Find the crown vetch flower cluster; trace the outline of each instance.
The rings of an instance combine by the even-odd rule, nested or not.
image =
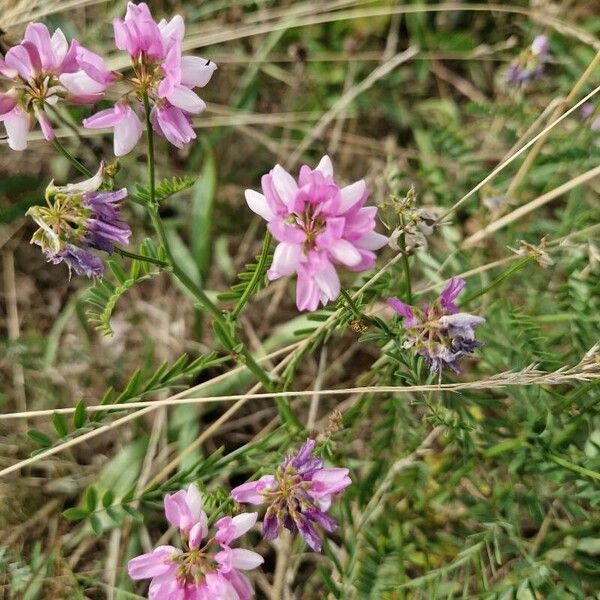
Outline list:
[[[0,121],[4,122],[10,148],[19,152],[27,147],[27,135],[34,118],[38,121],[45,139],[51,141],[56,136],[46,110],[62,100],[80,104],[93,104],[100,100],[108,84],[114,79],[114,75],[107,69],[103,59],[74,40],[69,44],[61,30],[57,28],[52,37],[43,23],[32,23],[27,26],[22,42],[9,49],[4,59],[0,58],[0,80],[10,86],[8,91],[0,93]]]
[[[330,533],[337,527],[336,521],[327,514],[334,498],[352,483],[347,468],[325,468],[323,460],[313,455],[316,444],[315,439],[308,439],[296,455],[286,457],[274,475],[265,475],[258,480],[240,485],[231,491],[231,495],[237,502],[268,505],[262,528],[264,540],[272,540],[279,536],[282,526],[293,532],[299,531],[311,548],[316,551],[321,551],[322,541],[318,534],[316,525]]]
[[[182,45],[185,29],[183,18],[178,14],[168,22],[164,19],[157,23],[153,18],[146,3],[136,4],[129,2],[124,20],[115,19],[113,23],[116,46],[130,55],[132,61],[133,75],[124,79],[132,87],[112,108],[103,110],[84,120],[84,126],[88,128],[114,127],[114,151],[117,156],[125,155],[136,145],[143,131],[142,123],[135,109],[142,108],[141,102],[146,95],[152,107],[150,116],[153,129],[174,145],[180,148],[197,137],[191,125],[191,117],[202,112],[207,107],[192,89],[206,85],[217,67],[213,62],[199,57],[182,55]]]
[[[475,328],[485,322],[484,318],[459,311],[455,301],[465,286],[465,280],[458,278],[452,278],[445,287],[437,300],[430,304],[424,304],[422,308],[407,305],[395,297],[388,299],[388,304],[402,317],[405,334],[404,348],[414,348],[416,352],[424,357],[432,373],[439,373],[444,368],[448,368],[458,374],[460,370],[458,363],[461,358],[471,353],[482,344],[475,339]]]
[[[529,85],[533,81],[541,76],[550,57],[549,48],[549,39],[544,35],[539,35],[533,40],[532,44],[521,53],[511,64],[506,74],[506,81],[511,85],[518,88],[523,88]]]
[[[334,180],[332,163],[328,156],[324,156],[314,171],[306,165],[301,167],[298,182],[281,166],[277,165],[266,175],[262,177],[262,194],[253,190],[246,190],[245,195],[249,207],[268,222],[268,228],[278,243],[267,278],[274,280],[286,275],[297,274],[296,301],[298,309],[313,311],[320,305],[337,298],[340,292],[340,282],[335,266],[340,265],[351,271],[362,271],[373,267],[376,257],[374,252],[387,244],[387,237],[374,231],[377,208],[364,206],[369,194],[365,182],[361,180],[342,188]]]
[[[230,548],[231,543],[252,528],[256,521],[257,513],[245,513],[232,517],[224,517],[216,522],[217,534],[209,538],[208,519],[203,507],[202,498],[196,486],[192,484],[188,488],[166,496],[164,500],[165,515],[171,525],[179,528],[185,549],[167,545],[159,546],[152,551],[131,559],[128,564],[128,574],[133,579],[150,579],[149,600],[249,600],[254,594],[252,586],[242,571],[255,569],[263,563],[263,559],[258,553],[242,548]]]
[[[103,274],[104,266],[100,258],[91,252],[90,248],[112,253],[115,244],[127,245],[131,234],[131,228],[120,218],[120,204],[127,195],[126,187],[115,191],[99,191],[103,181],[103,164],[91,179],[79,183],[56,187],[52,181],[47,188],[45,196],[47,205],[31,207],[27,212],[39,226],[32,238],[31,242],[39,245],[49,261],[55,264],[65,262],[69,268],[78,274],[97,278]]]

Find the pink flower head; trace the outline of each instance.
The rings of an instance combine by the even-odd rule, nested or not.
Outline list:
[[[183,56],[181,47],[185,29],[182,17],[177,15],[168,21],[155,22],[146,3],[136,4],[129,2],[124,20],[115,19],[113,23],[116,46],[130,55],[135,76],[127,79],[132,85],[132,89],[112,108],[100,112],[82,122],[86,128],[114,127],[114,150],[117,157],[129,153],[139,140],[143,130],[141,121],[136,112],[141,103],[129,100],[133,92],[138,99],[147,95],[150,105],[150,119],[153,130],[179,149],[196,137],[191,124],[191,117],[201,113],[207,106],[192,88],[206,86],[217,66],[210,61],[199,57]]]
[[[293,532],[299,531],[313,550],[320,551],[322,543],[315,526],[318,526],[328,532],[334,531],[337,525],[334,519],[327,514],[332,502],[351,482],[348,468],[325,468],[322,459],[313,456],[316,443],[314,439],[308,439],[297,454],[286,458],[276,472],[275,476],[267,475],[256,481],[243,484],[233,489],[231,495],[238,503],[267,504],[268,508],[263,523],[263,537],[267,540],[275,540],[283,526]]]
[[[255,552],[241,548],[231,548],[230,544],[249,530],[256,523],[257,513],[241,514],[234,517],[224,517],[217,522],[217,534],[208,540],[207,514],[202,510],[202,498],[196,486],[192,484],[187,489],[165,496],[165,513],[169,522],[180,529],[186,548],[182,549],[171,546],[160,546],[150,552],[131,559],[128,564],[128,574],[133,579],[150,579],[149,600],[250,600],[254,594],[252,586],[242,571],[255,569],[263,563],[263,558]]]
[[[262,177],[262,194],[252,190],[246,190],[245,194],[248,207],[267,221],[269,230],[278,242],[268,276],[271,280],[297,273],[296,302],[299,310],[315,311],[320,303],[324,305],[338,296],[340,292],[340,282],[335,266],[341,266],[351,271],[362,271],[371,268],[375,262],[375,252],[387,243],[387,237],[374,232],[377,207],[365,207],[368,191],[365,182],[361,180],[342,188],[334,181],[332,164],[328,156],[324,156],[314,171],[305,165],[301,167],[298,182],[278,164],[266,175]]]
[[[425,304],[422,308],[409,306],[396,298],[388,298],[388,303],[403,319],[403,327],[405,331],[405,340],[403,346],[407,348],[415,348],[416,352],[424,357],[432,373],[439,373],[445,366],[456,373],[460,373],[458,361],[481,345],[475,338],[475,328],[485,322],[484,318],[467,313],[460,313],[455,301],[465,287],[465,280],[453,277],[446,285],[437,300],[431,304]]]
[[[14,150],[24,150],[27,146],[27,136],[33,119],[38,121],[45,139],[51,141],[56,136],[45,109],[64,99],[79,104],[94,103],[101,99],[108,84],[114,78],[101,57],[83,47],[75,40],[69,44],[61,30],[57,29],[51,37],[46,25],[40,23],[30,23],[26,29],[22,42],[8,50],[4,59],[0,58],[0,81],[8,82],[9,90],[0,94],[0,121],[4,122],[10,147]]]

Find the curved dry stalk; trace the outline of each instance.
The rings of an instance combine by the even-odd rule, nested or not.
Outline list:
[[[600,166],[597,166],[550,191],[494,221],[464,240],[460,247],[461,249],[471,247],[489,235],[506,226],[558,197],[576,187],[594,179],[600,175]]]
[[[455,392],[470,390],[496,389],[514,385],[559,385],[574,381],[588,381],[600,378],[600,355],[598,351],[600,344],[591,349],[578,364],[572,367],[564,366],[554,371],[548,372],[539,370],[536,364],[532,364],[518,371],[505,371],[484,379],[466,382],[429,384],[409,386],[368,386],[319,390],[319,396],[333,396],[357,394],[412,394],[416,392],[450,391]],[[154,409],[165,406],[171,406],[253,400],[260,399],[312,397],[315,393],[314,389],[298,391],[281,391],[181,398],[179,394],[162,400],[133,402],[122,404],[91,405],[85,408],[90,412],[121,411],[131,409]],[[62,408],[60,409],[6,413],[0,416],[0,420],[48,416],[56,413],[63,414],[72,414],[76,408]],[[111,423],[75,439],[87,439],[87,435],[110,428]],[[134,417],[145,413],[141,410]],[[1,476],[5,471],[0,471]]]

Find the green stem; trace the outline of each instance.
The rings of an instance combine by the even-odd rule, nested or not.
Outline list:
[[[93,173],[72,155],[66,148],[59,140],[58,138],[55,138],[52,143],[56,150],[64,157],[83,175],[87,177],[92,177]]]
[[[233,319],[237,318],[264,277],[268,259],[270,246],[272,239],[271,233],[267,231],[264,238],[256,269],[251,279],[235,307],[231,312],[231,318]]]
[[[194,296],[202,308],[208,312],[221,326],[222,331],[229,336],[228,345],[232,348],[240,344],[240,341],[228,333],[229,327],[222,311],[213,303],[205,292],[179,267],[172,253],[162,221],[159,215],[159,206],[156,200],[154,139],[152,126],[150,118],[150,105],[148,95],[144,92],[143,99],[148,150],[148,182],[150,201],[147,207],[152,224],[164,249],[173,274]],[[273,381],[269,375],[256,361],[244,346],[237,359],[248,368],[268,391],[272,391],[274,387]]]
[[[399,240],[402,253],[402,263],[405,277],[406,289],[406,300],[409,305],[412,305],[412,285],[410,271],[410,267],[408,259],[408,255],[406,251],[406,244],[405,235],[403,232]],[[404,228],[404,221],[401,215],[400,218],[400,225]]]
[[[412,288],[410,272],[410,268],[409,264],[408,257],[405,250],[403,250],[403,256],[402,261],[406,284],[406,293],[407,303],[412,306]]]
[[[551,461],[558,465],[577,473],[600,481],[600,473],[591,470],[566,460],[563,458],[549,453],[548,457]]]
[[[114,250],[115,253],[123,257],[130,258],[134,260],[155,264],[163,268],[168,268],[170,265],[166,262],[156,258],[141,255],[124,249],[119,247],[115,247]]]

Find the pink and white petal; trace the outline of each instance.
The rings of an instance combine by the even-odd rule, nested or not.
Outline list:
[[[274,476],[270,475],[266,475],[255,481],[247,482],[236,487],[231,490],[231,495],[234,500],[239,503],[260,504],[265,503],[265,498],[263,494],[264,490],[274,490],[277,484]]]
[[[177,40],[183,40],[185,33],[185,24],[181,15],[175,15],[169,22],[163,19],[158,23],[158,27],[164,41],[167,42],[174,39]]]
[[[354,272],[360,272],[365,271],[371,269],[374,265],[376,261],[376,255],[372,251],[359,248],[358,249],[361,255],[361,262],[355,266],[351,267],[346,267],[349,271]]]
[[[174,85],[172,91],[166,96],[170,103],[179,108],[191,114],[198,114],[205,110],[206,105],[202,99],[192,90],[184,85]]]
[[[327,300],[334,300],[339,296],[341,287],[340,281],[334,266],[328,261],[324,261],[324,262],[320,269],[314,273],[314,279],[321,291],[323,297],[327,298]]]
[[[264,563],[263,557],[259,554],[250,550],[240,548],[232,549],[232,564],[233,568],[243,570],[252,570]]]
[[[55,139],[55,133],[51,123],[46,113],[41,109],[35,106],[35,115],[39,123],[44,137],[46,141],[51,141]]]
[[[181,148],[192,140],[197,137],[190,123],[189,117],[180,109],[170,105],[158,109],[155,107],[152,109],[151,116],[152,125],[157,132],[178,148]]]
[[[191,596],[185,596],[185,600],[240,600],[239,597],[230,581],[228,579],[226,573],[218,571],[216,572],[208,572],[201,587],[196,587]]]
[[[310,491],[312,495],[320,496],[334,494],[338,493],[348,487],[352,482],[349,476],[349,469],[345,468],[324,468],[317,471],[311,478],[311,486]]]
[[[196,521],[200,520],[203,514],[203,499],[201,494],[198,488],[195,484],[189,484],[186,494],[186,502],[190,510],[193,519]]]
[[[180,497],[186,493],[181,490],[173,494],[166,494],[163,501],[164,505],[164,510],[167,520],[172,526],[179,527],[184,517],[182,513],[182,504],[180,501]]]
[[[1,117],[12,111],[16,105],[16,98],[11,94],[0,94],[0,117]]]
[[[338,262],[349,267],[355,267],[361,262],[362,258],[360,253],[353,244],[343,239],[340,239],[333,242],[328,249],[329,254]]]
[[[233,586],[238,597],[236,600],[251,600],[254,594],[253,588],[250,582],[246,576],[234,569],[230,573],[226,574],[226,577]]]
[[[143,127],[140,120],[134,111],[129,108],[125,116],[120,122],[115,125],[114,132],[114,152],[116,156],[122,156],[128,154],[138,142],[143,132]]]
[[[288,207],[292,207],[298,191],[298,187],[296,182],[294,179],[281,165],[277,164],[271,171],[272,180],[274,188],[282,202]]]
[[[293,274],[296,270],[302,254],[302,248],[299,244],[284,242],[278,244],[275,250],[271,267],[268,272],[268,276],[270,280]]]
[[[341,202],[338,210],[338,214],[344,214],[364,203],[368,196],[368,191],[364,180],[360,180],[341,189]]]
[[[106,89],[106,85],[93,79],[85,71],[81,70],[76,72],[62,74],[59,79],[63,86],[72,94],[79,96],[85,96],[101,94]]]
[[[41,61],[42,66],[46,69],[54,69],[61,64],[57,63],[49,32],[45,24],[39,23],[30,23],[27,27],[24,36],[24,41],[32,43],[36,48]]]
[[[264,195],[251,189],[245,189],[245,195],[246,201],[250,209],[267,221],[274,219],[275,215],[272,211]]]
[[[118,104],[112,108],[102,110],[83,120],[84,127],[93,129],[114,127],[122,121],[125,117],[124,111],[118,109]]]
[[[0,74],[10,79],[13,79],[18,76],[18,71],[15,69],[8,66],[2,57],[0,57]]]
[[[199,521],[190,529],[189,534],[188,543],[191,549],[195,549],[199,548],[202,541],[208,534],[208,522],[207,515],[203,512],[201,517]]]
[[[22,44],[13,47],[8,50],[5,56],[5,63],[8,68],[14,72],[17,72],[20,77],[26,80],[30,80],[35,74],[35,70],[30,53]]]
[[[165,545],[157,547],[151,552],[143,554],[132,559],[128,563],[128,570],[129,576],[133,579],[143,579],[150,578],[166,574],[170,571],[175,571],[176,567],[171,559],[179,554],[183,551],[172,546]]]
[[[79,65],[77,61],[77,53],[81,47],[77,40],[72,40],[65,55],[62,60],[62,62],[58,68],[62,74],[67,73],[75,72],[79,69]]]
[[[168,572],[162,575],[153,578],[149,587],[148,600],[181,600],[183,591],[176,577],[177,574],[175,570],[174,572]]]
[[[361,248],[374,251],[374,250],[378,250],[383,247],[388,243],[389,239],[388,237],[375,231],[371,231],[359,239],[354,242],[354,246]]]
[[[220,566],[219,571],[224,573],[228,573],[233,567],[233,552],[231,548],[227,545],[223,545],[221,551],[215,554],[214,558]]]
[[[61,29],[57,28],[51,38],[51,45],[57,67],[62,65],[63,61],[67,54],[69,47],[69,45],[64,34]]]
[[[78,47],[76,53],[76,59],[79,67],[93,79],[98,82],[107,85],[115,79],[114,73],[108,69],[104,60],[101,56],[83,47]]]
[[[280,219],[271,221],[268,224],[268,228],[278,242],[284,242],[296,244],[303,244],[306,238],[305,232],[297,227]]]
[[[231,523],[235,530],[233,539],[237,539],[243,535],[253,527],[257,521],[258,513],[254,512],[255,513],[242,513],[233,517]]]
[[[329,177],[333,177],[333,166],[330,158],[328,155],[324,155],[321,159],[315,170],[319,170],[324,175]]]
[[[123,21],[121,19],[115,18],[113,21],[113,27],[115,42],[116,47],[120,50],[127,51],[128,46],[129,42],[129,32]]]
[[[183,56],[181,59],[181,83],[186,86],[191,87],[204,87],[210,80],[217,66],[214,62],[200,57],[192,56]]]
[[[320,299],[320,292],[319,287],[313,277],[307,274],[299,273],[296,289],[296,302],[297,308],[301,311],[308,311],[313,312],[318,308]]]
[[[348,212],[346,218],[346,225],[344,233],[345,238],[353,242],[362,237],[374,229],[375,225],[375,218],[378,208],[371,206],[361,208],[355,212],[351,211]]]
[[[30,122],[28,114],[18,108],[14,108],[11,112],[4,115],[1,118],[5,126],[8,139],[8,144],[11,149],[17,151],[22,151],[26,149],[27,145],[27,138],[30,126]]]
[[[327,218],[325,231],[316,236],[316,244],[319,248],[328,249],[334,243],[342,237],[345,229],[345,219],[342,217],[331,217]]]

